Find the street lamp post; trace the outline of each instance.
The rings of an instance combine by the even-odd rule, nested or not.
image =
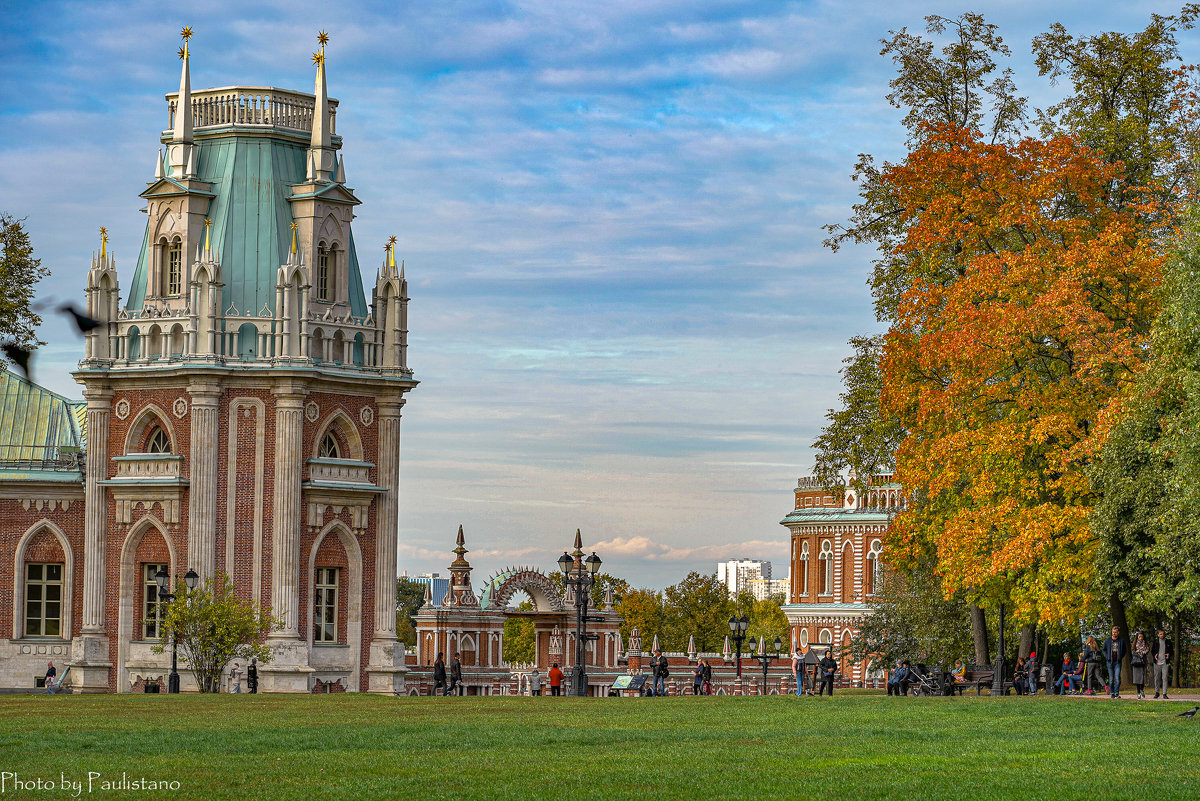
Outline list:
[[[739,618],[736,616],[730,618],[728,622],[731,633],[731,637],[734,641],[736,645],[736,674],[739,679],[741,676],[741,665],[740,661],[742,644],[746,638],[746,633],[749,623],[748,617],[744,615]]]
[[[180,690],[180,681],[177,666],[178,639],[176,630],[172,626],[172,657],[171,670],[168,680],[168,693],[178,694]],[[168,590],[171,578],[163,566],[155,575],[155,580],[158,586],[158,597],[160,604],[175,601],[176,595]],[[185,584],[189,592],[195,588],[199,575],[190,567],[184,577]],[[179,577],[177,573],[174,579],[178,580]]]
[[[1005,606],[1002,602],[999,607],[998,636],[997,651],[994,669],[992,696],[1002,696],[1004,679],[1005,663],[1004,650],[1005,652],[1004,630]]]
[[[586,629],[588,606],[591,590],[603,561],[594,553],[582,560],[582,551],[577,549],[575,557],[565,552],[558,560],[559,566],[564,575],[565,584],[574,589],[576,610],[576,628],[575,659],[572,671],[572,694],[581,697],[587,695],[586,654],[587,641],[599,639],[597,635],[587,635]]]
[[[767,682],[769,666],[772,661],[781,658],[782,640],[777,636],[774,641],[774,654],[767,653],[767,643],[764,637],[761,642],[762,653],[758,653],[759,647],[759,643],[755,637],[750,637],[749,643],[751,658],[761,662],[763,677],[763,695],[767,695]]]

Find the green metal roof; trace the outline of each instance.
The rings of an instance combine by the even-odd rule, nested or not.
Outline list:
[[[86,403],[79,401],[72,401],[24,379],[9,370],[0,370],[0,478],[12,480],[78,480],[82,478],[83,455],[86,448]]]
[[[276,276],[279,266],[285,262],[290,247],[292,215],[289,200],[292,185],[305,181],[308,144],[272,137],[230,135],[196,140],[198,180],[212,184],[213,198],[209,207],[211,248],[220,262],[223,283],[222,314],[232,306],[241,314],[256,314],[266,308],[274,313]],[[145,300],[149,259],[150,220],[128,294],[128,309],[140,309]],[[350,302],[351,314],[364,318],[368,311],[352,235],[348,241]],[[195,253],[188,253],[184,259],[195,259]]]
[[[815,507],[811,509],[806,508],[792,511],[779,522],[783,525],[802,522],[885,522],[891,519],[892,515],[884,511],[875,511],[857,510],[851,511],[837,510],[831,511],[826,508]]]

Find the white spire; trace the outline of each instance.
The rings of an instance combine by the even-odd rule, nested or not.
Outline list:
[[[311,160],[309,179],[317,181],[330,181],[336,168],[335,157],[331,142],[330,119],[328,96],[325,69],[325,46],[329,36],[322,30],[318,36],[319,50],[313,54],[313,61],[316,65],[315,104],[312,130],[309,149]]]
[[[155,180],[162,179],[164,176],[163,155],[161,150],[156,150],[156,160],[154,176]]]
[[[335,182],[339,184],[345,184],[346,180],[346,175],[344,165],[344,156],[337,159],[337,167],[334,179]]]
[[[193,175],[194,162],[192,154],[193,148],[193,122],[190,86],[190,57],[189,42],[192,35],[191,27],[185,27],[181,32],[184,44],[178,51],[182,64],[179,94],[177,98],[173,131],[168,151],[170,175],[176,179]]]

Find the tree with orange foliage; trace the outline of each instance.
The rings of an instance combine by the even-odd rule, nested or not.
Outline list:
[[[1108,204],[1111,185],[1122,180],[1121,168],[1069,137],[991,144],[964,128],[933,127],[904,163],[888,169],[881,178],[901,204],[906,233],[895,254],[904,268],[910,287],[900,296],[882,359],[884,413],[898,417],[907,434],[897,453],[898,480],[919,493],[918,501],[895,521],[889,560],[900,564],[934,548],[946,595],[964,594],[971,601],[1012,600],[1017,618],[1049,625],[1076,619],[1096,605],[1092,576],[1095,545],[1087,524],[1092,497],[1084,469],[1096,444],[1091,438],[1099,412],[1140,369],[1163,259],[1147,235],[1147,221],[1171,216],[1152,198],[1114,208]]]

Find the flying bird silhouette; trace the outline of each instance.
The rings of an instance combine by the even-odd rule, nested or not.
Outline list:
[[[1185,717],[1189,719],[1193,719],[1198,711],[1200,711],[1200,707],[1193,707],[1193,708],[1184,712],[1178,714],[1177,716],[1181,717]]]
[[[84,334],[98,327],[100,323],[79,311],[77,307],[70,303],[66,303],[58,307],[59,312],[72,318],[79,332]]]
[[[0,344],[0,349],[25,375],[26,380],[32,381],[30,371],[30,361],[34,350],[14,342],[5,342]]]

